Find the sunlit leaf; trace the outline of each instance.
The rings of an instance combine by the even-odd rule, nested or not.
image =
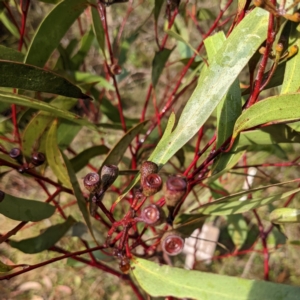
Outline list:
[[[161,297],[172,296],[178,298],[187,298],[203,300],[203,299],[210,300],[256,300],[261,299],[284,300],[294,300],[298,299],[300,288],[295,286],[282,285],[264,281],[256,281],[221,275],[177,268],[165,265],[161,265],[150,261],[134,257],[131,262],[133,275],[142,288],[150,295],[154,297]]]
[[[238,214],[240,215],[229,215],[227,218],[228,225],[227,228],[229,234],[236,248],[239,249],[242,247],[245,242],[247,238],[248,232],[248,225],[245,220],[243,216],[243,215]]]
[[[52,170],[58,179],[59,180],[63,183],[63,185],[67,187],[71,187],[71,184],[69,178],[68,172],[63,159],[57,143],[57,120],[54,120],[50,128],[47,136],[46,145],[46,153],[47,161]]]
[[[161,140],[149,159],[160,165],[164,164],[189,140],[194,136],[210,115],[227,92],[229,88],[256,50],[266,38],[268,19],[268,13],[258,7],[249,13],[239,24],[224,43],[220,52],[214,57],[209,66],[201,75],[197,86],[185,107],[181,115],[177,126],[168,138]]]
[[[295,121],[300,119],[299,102],[300,94],[284,94],[277,96],[271,97],[258,102],[245,111],[241,115],[237,120],[234,128],[233,139],[242,131],[263,124],[270,122],[282,122]]]

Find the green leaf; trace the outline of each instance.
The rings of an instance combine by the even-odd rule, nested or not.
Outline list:
[[[165,64],[167,61],[174,48],[170,50],[165,48],[164,49],[160,51],[155,53],[155,56],[152,63],[152,83],[154,88],[157,84],[160,76],[163,70],[164,70]]]
[[[286,94],[282,95],[271,97],[258,102],[245,111],[237,120],[234,128],[233,139],[242,131],[263,124],[274,121],[278,122],[286,122],[295,121],[300,119],[299,102],[300,98],[300,94]]]
[[[76,19],[77,19],[87,6],[87,0],[64,0],[55,6],[43,20],[38,29],[37,29],[30,45],[26,56],[24,62],[28,64],[34,65],[40,67],[44,67],[45,64],[54,50],[56,49],[64,35],[69,29]]]
[[[0,273],[5,273],[9,272],[14,269],[16,268],[23,267],[27,267],[29,266],[25,264],[13,265],[7,265],[0,261]]]
[[[157,23],[159,16],[163,3],[163,1],[159,0],[155,0],[154,13],[155,22]]]
[[[69,180],[68,172],[63,159],[57,143],[57,120],[54,120],[50,128],[47,136],[46,145],[46,153],[47,161],[53,172],[56,175],[57,179],[63,183],[63,185],[70,188],[71,184]]]
[[[216,149],[220,148],[221,146],[232,134],[235,122],[241,113],[242,109],[241,102],[241,93],[239,85],[239,81],[237,78],[232,84],[227,93],[220,102],[217,107],[217,132]],[[204,42],[208,56],[210,62],[222,47],[223,43],[227,40],[223,32],[219,32],[208,38]],[[226,166],[229,159],[230,159],[230,155],[234,155],[234,153],[230,154],[226,154],[222,153],[214,163],[213,168],[214,172],[219,172],[223,170]]]
[[[90,216],[89,212],[87,208],[87,202],[83,196],[75,173],[69,160],[66,156],[62,153],[63,158],[66,166],[74,194],[76,198],[78,206],[82,214],[86,224],[87,225],[92,236],[95,242],[97,243],[94,235],[92,225],[90,220]]]
[[[40,145],[40,141],[43,135],[55,118],[47,113],[41,111],[32,118],[27,125],[23,133],[22,138],[22,145],[23,155],[28,158],[29,158],[34,150],[38,151]],[[60,109],[68,110],[74,106],[77,102],[77,100],[69,98],[60,97],[56,97],[56,98],[52,100],[50,104]]]
[[[281,94],[294,93],[298,91],[299,91],[300,83],[299,85],[300,80],[300,76],[299,72],[300,66],[300,57],[299,50],[298,51],[298,53],[293,57],[286,62],[286,69],[285,67],[284,77],[281,89]],[[291,28],[289,40],[289,45],[296,45],[300,50],[300,30],[299,23],[295,23],[291,22]]]
[[[24,54],[18,51],[11,48],[6,47],[2,45],[0,45],[0,60],[6,60],[11,61],[22,62],[24,58]]]
[[[77,71],[73,73],[74,77],[77,82],[83,82],[88,84],[90,83],[94,83],[108,90],[114,91],[114,86],[105,79],[104,77],[97,75],[85,72],[81,72]]]
[[[269,220],[273,223],[276,224],[295,223],[300,223],[300,210],[298,209],[290,208],[284,207],[286,208],[278,208],[272,211],[269,216]]]
[[[243,216],[244,215],[229,215],[227,218],[228,225],[227,228],[229,234],[236,248],[239,249],[242,247],[245,242],[247,238],[248,232],[248,225],[245,220]]]
[[[75,173],[76,173],[79,171],[88,164],[89,160],[97,156],[105,154],[109,152],[109,148],[104,145],[101,145],[97,146],[91,147],[83,151],[76,156],[70,160],[71,163]]]
[[[102,164],[102,166],[111,164],[118,165],[126,150],[132,141],[134,137],[142,131],[145,125],[148,121],[148,120],[145,121],[140,123],[135,126],[126,132],[126,133],[113,147],[109,152]],[[99,173],[101,169],[102,168],[100,168]]]
[[[91,3],[95,4],[95,6],[91,6],[92,18],[93,23],[92,24],[94,32],[95,35],[101,50],[105,58],[105,34],[99,14],[98,10],[97,9],[97,4],[95,0],[93,0],[93,2]]]
[[[71,61],[72,61],[73,66],[72,66],[74,70],[78,70],[86,57],[88,52],[90,49],[95,37],[92,29],[91,29],[85,33],[81,40],[80,48],[79,49],[77,53],[73,56]]]
[[[243,201],[239,200],[242,194],[247,194],[254,190],[249,190],[246,192],[234,194],[239,196],[230,195],[230,196],[224,197],[216,201],[208,203],[203,205],[199,208],[195,210],[199,213],[207,215],[225,215],[238,214],[246,212],[267,204],[269,204],[275,201],[283,199],[291,195],[300,191],[300,187],[287,192],[276,194],[269,197],[255,198]]]
[[[178,41],[181,42],[194,52],[197,55],[199,55],[198,51],[181,35],[176,32],[172,30],[165,30],[165,31],[169,36],[174,38]]]
[[[134,276],[142,288],[149,294],[154,297],[162,297],[171,296],[179,298],[189,298],[203,300],[260,300],[264,299],[281,300],[297,300],[300,292],[300,288],[298,287],[279,284],[263,281],[257,281],[238,278],[196,271],[177,268],[159,264],[146,260],[134,257],[131,262],[132,272]]]
[[[67,120],[62,120],[59,125],[57,131],[57,139],[58,145],[61,150],[63,150],[70,146],[71,143],[78,133],[82,128],[82,126],[74,123]]]
[[[54,116],[69,120],[73,122],[90,128],[95,130],[96,126],[79,116],[64,110],[54,107],[47,103],[24,96],[19,95],[2,91],[0,91],[0,102],[19,105],[39,110],[42,110],[53,114]]]
[[[5,194],[4,200],[0,204],[0,213],[9,218],[14,220],[21,221],[30,221],[35,222],[51,217],[55,211],[55,207],[47,203],[44,203],[39,201],[23,199],[24,198],[18,198],[8,194]]]
[[[26,239],[19,241],[10,241],[10,246],[18,249],[25,253],[33,254],[41,252],[48,249],[61,239],[69,229],[76,222],[70,215],[67,220],[63,223],[52,226],[47,228],[44,232],[37,236],[32,238]]]
[[[213,59],[208,67],[202,72],[197,86],[185,107],[181,115],[177,126],[169,137],[160,141],[150,158],[159,165],[163,165],[189,140],[196,134],[199,129],[205,122],[222,99],[226,94],[229,88],[256,50],[266,38],[268,19],[268,13],[260,8],[255,8],[242,20],[223,44],[222,49]]]
[[[0,87],[8,87],[21,89],[42,92],[49,93],[75,98],[87,99],[92,100],[89,96],[83,93],[80,88],[63,77],[52,72],[33,66],[21,63],[8,61],[0,60]]]

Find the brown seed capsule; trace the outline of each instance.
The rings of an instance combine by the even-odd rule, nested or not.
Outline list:
[[[118,176],[119,172],[119,170],[117,166],[115,165],[104,165],[101,170],[101,191],[104,192],[111,186]]]
[[[2,202],[3,201],[5,197],[5,193],[4,192],[0,190],[0,202]]]
[[[166,221],[166,216],[163,210],[160,206],[154,204],[150,204],[142,210],[141,217],[142,221],[149,225],[154,226],[160,225]]]
[[[22,161],[23,159],[22,151],[18,148],[14,148],[9,152],[9,156],[14,159],[19,163],[21,164],[24,162]]]
[[[119,268],[124,274],[128,274],[130,270],[130,262],[128,258],[124,256],[123,256],[120,261],[119,264]]]
[[[143,183],[142,182],[143,194],[148,197],[153,195],[159,191],[161,191],[160,190],[162,186],[162,181],[161,177],[157,174],[149,174],[145,179]]]
[[[187,191],[187,181],[185,177],[177,176],[170,176],[167,180],[166,184],[165,193],[165,200],[168,207],[176,207],[177,205],[181,200]]]
[[[143,185],[144,182],[146,177],[151,174],[156,174],[158,172],[158,168],[157,164],[154,163],[150,161],[146,161],[144,162],[143,162],[140,169],[141,177],[141,184]]]
[[[39,152],[34,152],[36,153],[33,153],[31,158],[31,162],[34,166],[38,166],[43,164],[45,161],[45,155],[43,153]]]
[[[100,183],[100,177],[98,173],[97,173],[91,172],[93,173],[88,173],[84,178],[83,182],[85,187],[89,192],[94,193],[99,189]]]
[[[163,251],[167,254],[171,256],[174,256],[180,254],[183,250],[185,241],[179,233],[173,230],[165,232],[161,239],[161,246]]]

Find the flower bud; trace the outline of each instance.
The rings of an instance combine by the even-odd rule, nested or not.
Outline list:
[[[149,225],[154,226],[160,225],[161,224],[165,222],[166,218],[166,216],[162,208],[159,206],[155,204],[150,204],[142,210],[141,217],[142,221]]]
[[[141,177],[141,184],[143,185],[144,182],[146,177],[151,174],[156,174],[158,171],[158,166],[154,163],[150,161],[147,161],[143,162],[140,169]]]
[[[42,165],[45,161],[45,155],[43,153],[39,152],[34,152],[32,155],[31,159],[31,163],[35,166],[37,166]]]
[[[184,240],[180,234],[174,230],[169,231],[165,232],[161,239],[161,246],[163,251],[167,254],[171,256],[174,256],[180,254],[183,250],[185,241]]]
[[[159,191],[161,191],[160,190],[162,186],[162,181],[161,177],[157,174],[149,174],[145,179],[142,185],[143,190],[143,194],[148,197],[153,195]]]
[[[22,164],[23,162],[23,156],[21,150],[18,148],[14,148],[9,152],[9,156],[14,159],[19,163]]]
[[[275,224],[294,223],[300,223],[300,211],[299,209],[289,208],[279,208],[272,211],[269,216],[270,221]]]
[[[187,191],[187,181],[185,177],[177,176],[170,176],[167,180],[166,185],[165,196],[165,200],[168,207],[176,207],[186,193]]]
[[[116,179],[118,177],[119,171],[118,167],[115,165],[104,165],[101,170],[101,192],[105,192],[113,183]]]
[[[99,189],[100,183],[100,177],[98,173],[97,173],[91,172],[93,173],[88,173],[84,178],[83,182],[85,187],[89,192],[94,193]]]
[[[4,192],[0,190],[0,202],[2,202],[3,201],[5,197],[5,193]]]
[[[110,70],[113,75],[120,75],[122,73],[122,69],[119,65],[114,63],[114,65],[113,63],[110,67]]]

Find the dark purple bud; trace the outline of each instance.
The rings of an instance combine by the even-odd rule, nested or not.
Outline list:
[[[115,181],[119,174],[119,170],[117,166],[115,165],[104,165],[101,170],[101,191],[103,192],[107,190],[113,183]]]
[[[38,166],[43,164],[45,161],[45,155],[43,153],[39,152],[34,152],[36,153],[33,153],[31,158],[31,162],[34,166]]]
[[[14,148],[9,152],[9,156],[14,159],[19,163],[22,164],[23,162],[23,158],[22,151],[18,148]]]

